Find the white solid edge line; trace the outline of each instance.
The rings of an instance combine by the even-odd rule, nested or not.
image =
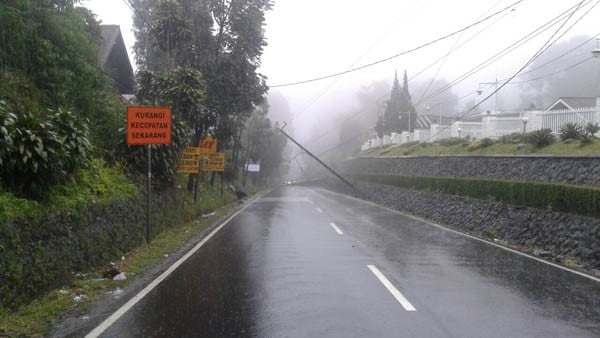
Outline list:
[[[84,337],[89,338],[95,338],[99,336],[144,297],[149,293],[173,272],[191,256],[197,251],[220,230],[224,227],[235,217],[251,205],[262,196],[258,196],[258,197],[233,214],[218,226],[199,242],[189,251],[166,270],[115,312],[101,323],[93,330]]]
[[[417,311],[414,307],[402,294],[381,272],[376,266],[372,265],[366,265],[377,278],[388,290],[404,308],[407,311]]]
[[[319,213],[323,213],[323,210],[321,208],[317,207],[316,209]]]
[[[600,278],[577,271],[552,262],[547,261],[542,259],[514,249],[500,245],[490,241],[455,230],[446,227],[422,218],[404,213],[400,211],[376,204],[376,203],[351,196],[319,188],[317,188],[323,191],[341,196],[361,202],[373,206],[422,222],[449,232],[464,236],[468,238],[482,242],[487,244],[537,261],[560,269],[592,280],[596,282],[600,282]]]
[[[334,223],[330,223],[331,226],[335,231],[338,235],[342,235],[344,234],[340,228]]]

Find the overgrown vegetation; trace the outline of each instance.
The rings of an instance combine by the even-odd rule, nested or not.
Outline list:
[[[125,107],[120,103],[114,84],[96,64],[101,40],[99,23],[90,11],[78,5],[78,0],[23,1],[6,0],[0,7],[0,148],[0,303],[7,308],[16,309],[53,287],[69,284],[74,273],[105,263],[143,243],[141,192],[133,183],[146,171],[146,148],[126,146],[123,127]],[[279,175],[278,166],[282,163],[281,153],[285,144],[268,122],[258,131],[261,137],[271,133],[252,148],[242,145],[242,131],[248,127],[247,120],[261,102],[266,91],[265,78],[258,72],[264,41],[264,12],[272,7],[269,0],[208,2],[159,0],[137,2],[137,8],[147,14],[136,17],[138,69],[137,104],[171,106],[173,111],[172,145],[152,147],[152,168],[156,192],[152,198],[161,199],[151,219],[154,234],[213,210],[231,199],[216,198],[214,189],[201,184],[201,203],[190,203],[191,195],[176,187],[186,185],[175,180],[174,164],[181,151],[204,135],[211,134],[218,138],[220,151],[231,150],[230,177],[235,176],[240,151],[247,150],[247,158],[261,161],[269,178]],[[267,122],[266,108],[256,113]]]
[[[536,182],[530,182],[461,178],[384,175],[355,175],[358,179],[401,187],[470,197],[479,199],[488,200],[492,197],[496,201],[542,209],[567,213],[596,218],[600,217],[600,189],[597,188]]]
[[[50,212],[63,211],[72,211],[90,204],[104,204],[125,199],[138,197],[140,193],[135,185],[128,179],[120,168],[116,166],[109,167],[101,160],[92,160],[87,168],[79,170],[74,174],[71,180],[62,185],[55,185],[49,191],[44,200],[34,201],[20,198],[9,192],[0,192],[0,222],[19,218],[32,216]]]
[[[172,254],[184,243],[192,238],[230,210],[233,204],[220,208],[221,203],[231,203],[233,197],[229,194],[222,200],[213,189],[206,187],[201,192],[199,202],[194,203],[189,196],[185,199],[183,214],[187,215],[184,219],[194,219],[200,209],[205,213],[215,210],[214,216],[203,218],[191,223],[179,224],[174,227],[172,221],[167,229],[156,236],[150,244],[141,246],[124,255],[125,259],[117,261],[118,269],[125,272],[128,279],[124,281],[100,280],[104,268],[94,268],[90,270],[86,270],[74,276],[70,282],[59,289],[50,291],[40,298],[16,309],[12,309],[0,307],[0,329],[0,333],[16,337],[48,334],[51,327],[62,315],[78,315],[84,313],[89,305],[112,291],[126,286],[140,276],[150,267],[164,259],[164,254]],[[80,296],[80,301],[73,300],[75,296]]]
[[[571,140],[580,140],[584,133],[584,129],[578,124],[569,122],[564,125],[560,128],[560,133],[559,131],[560,138],[562,141]]]
[[[555,142],[555,138],[550,129],[542,129],[531,132],[524,134],[524,142],[534,145],[532,146],[537,149],[545,147],[550,145]]]
[[[384,148],[372,148],[358,154],[358,156],[428,156],[451,155],[522,155],[537,154],[560,155],[600,155],[600,140],[588,131],[579,141],[571,142],[556,141],[550,130],[546,129],[527,133],[516,133],[502,137],[498,140],[491,140],[491,146],[488,141],[485,148],[482,144],[483,140],[468,142],[464,139],[452,138],[437,141],[406,145],[391,145]]]
[[[55,111],[49,111],[44,115],[36,115],[29,113],[15,114],[7,110],[6,103],[0,100],[0,142],[3,146],[0,151],[0,178],[3,186],[16,194],[17,196],[39,200],[46,196],[52,186],[66,183],[76,170],[86,166],[89,160],[91,146],[87,138],[88,132],[87,125],[75,117],[73,113],[59,109]]]

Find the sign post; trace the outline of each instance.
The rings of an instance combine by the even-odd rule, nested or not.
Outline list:
[[[224,183],[223,180],[223,174],[225,166],[225,153],[213,153],[208,155],[204,162],[202,166],[202,172],[220,172],[221,182],[221,198],[223,194],[223,187]]]
[[[151,145],[166,144],[171,144],[171,132],[172,124],[170,107],[131,106],[127,106],[127,145],[147,145],[147,188],[146,221],[146,242],[149,243],[151,235],[150,217],[151,175]]]

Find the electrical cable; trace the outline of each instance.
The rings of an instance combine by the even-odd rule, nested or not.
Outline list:
[[[568,16],[569,12],[578,6],[576,5],[569,7],[569,8],[519,39],[507,47],[492,56],[470,70],[464,73],[444,87],[438,90],[414,105],[417,106],[424,101],[428,101],[448,90],[457,84],[465,80],[486,67],[487,67],[506,55],[515,50],[560,22],[565,16]]]
[[[489,65],[488,61],[493,60],[497,60],[507,54],[503,52],[512,48],[513,50],[538,35],[544,32],[556,24],[574,8],[578,5],[573,5],[541,26],[534,30],[507,47],[502,51],[480,64],[463,75],[473,72],[469,76],[473,75],[477,70],[478,66],[481,69]],[[464,81],[468,76],[459,81],[455,80],[451,83],[422,100],[421,100],[414,105],[416,106],[420,105],[423,101],[428,101],[449,89],[458,83]],[[341,124],[352,118],[366,111],[365,109],[343,120]],[[306,145],[312,144],[329,134],[323,134],[310,142]],[[375,101],[378,101],[386,97],[390,93],[386,93]],[[474,35],[472,38],[489,27],[489,26]],[[427,66],[429,67],[433,66],[437,61]],[[472,95],[474,93],[470,93],[468,96]],[[440,61],[443,57],[437,60]]]
[[[468,116],[468,114],[477,108],[483,103],[488,100],[505,86],[536,59],[546,51],[556,40],[552,41],[555,37],[571,18],[580,8],[585,1],[583,0],[577,5],[569,8],[570,11],[575,6],[575,9],[567,17],[556,31],[552,35],[528,61],[505,82],[493,92],[488,95],[482,100],[457,117],[457,122]],[[341,142],[337,145],[317,154],[317,157],[336,149],[352,139],[348,139]],[[432,139],[451,126],[447,126],[429,137],[428,141]],[[573,26],[572,24],[561,36],[570,30]],[[366,131],[354,136],[354,137],[362,135],[370,131]],[[593,6],[595,7],[600,1],[599,1]],[[584,15],[584,16],[588,14],[589,10]]]
[[[501,84],[500,87],[496,88],[493,92],[488,95],[482,100],[469,109],[458,118],[457,121],[461,120],[465,117],[471,112],[478,108],[481,104],[485,102],[503,88],[536,59],[546,51],[550,47],[557,41],[555,38],[566,24],[579,9],[586,0],[582,0],[570,14],[562,23],[558,28],[552,35],[529,60],[506,81]],[[442,128],[436,133],[430,136],[428,140],[432,139],[452,126],[447,126]],[[572,24],[561,36],[573,28]],[[589,11],[584,14],[584,15],[588,15]],[[599,3],[597,2],[594,6],[595,6]]]
[[[343,75],[374,66],[413,52],[424,48],[449,38],[462,32],[472,28],[512,8],[525,0],[518,0],[510,5],[482,19],[446,35],[430,41],[413,48],[380,60],[361,66],[345,70],[340,72],[314,78],[305,80],[281,84],[269,85],[270,88],[298,85],[317,81],[335,77]]]
[[[514,8],[509,12],[507,12],[502,16],[497,19],[489,25],[485,27],[465,41],[465,43],[459,44],[461,39],[465,32],[462,32],[457,39],[454,44],[446,54],[434,62],[434,64],[440,62],[440,64],[435,73],[433,78],[431,78],[421,96],[419,102],[427,95],[430,89],[433,84],[437,79],[439,73],[445,64],[451,54],[468,42],[504,18],[513,11],[515,10]],[[482,15],[484,16],[501,2],[501,0],[499,0],[487,11]],[[414,76],[410,78],[414,80]]]

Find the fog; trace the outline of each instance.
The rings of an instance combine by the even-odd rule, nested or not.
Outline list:
[[[566,0],[558,1],[536,0],[419,0],[393,1],[385,0],[359,1],[337,0],[274,0],[273,9],[266,14],[265,34],[267,41],[261,61],[260,72],[266,76],[269,87],[270,118],[288,124],[286,130],[317,154],[330,149],[349,139],[359,145],[372,129],[377,116],[383,112],[396,71],[400,79],[407,70],[411,97],[418,114],[429,108],[429,113],[459,116],[488,95],[519,70],[546,42],[557,40],[555,44],[530,65],[528,69],[536,68],[586,38],[597,36],[600,13],[594,0]],[[481,105],[479,110],[518,111],[527,107],[544,108],[560,96],[599,96],[600,59],[593,59],[563,72],[557,72],[581,60],[595,48],[596,41],[592,40],[569,55],[515,79]],[[87,0],[82,3],[93,10],[105,24],[120,24],[132,60],[133,35],[131,31],[131,13],[120,0]],[[367,65],[385,59],[389,60],[347,74],[292,86],[279,85],[312,79]],[[340,146],[325,155],[345,156],[345,146]],[[449,83],[453,85],[440,95],[436,95],[437,89]],[[542,26],[562,13],[566,14],[552,25]],[[299,153],[298,149],[290,147],[289,156]],[[509,46],[526,37],[514,50]],[[574,10],[579,3],[579,8],[571,17],[568,9]],[[529,81],[537,77],[547,77],[543,80]],[[497,54],[493,62],[487,62]]]
[[[524,71],[535,68],[554,58],[584,39],[588,39],[598,33],[594,23],[600,16],[595,3],[585,1],[566,23],[561,19],[539,30],[535,36],[529,34],[572,7],[562,19],[566,19],[580,1],[551,1],[533,0],[525,1],[489,19],[485,18],[511,5],[515,1],[376,1],[368,2],[307,0],[303,1],[276,1],[274,8],[267,16],[266,32],[269,45],[265,49],[262,69],[271,87],[269,97],[285,102],[290,116],[288,123],[296,138],[317,154],[338,146],[324,155],[330,157],[344,147],[339,144],[355,136],[358,146],[371,133],[378,115],[383,113],[397,71],[401,84],[403,72],[407,71],[412,101],[418,113],[441,113],[446,116],[459,116],[493,91],[514,74],[548,41],[559,40]],[[584,84],[572,86],[570,81],[579,84],[580,73],[572,73],[568,70],[544,80],[523,82],[567,67],[591,52],[596,42],[592,41],[559,60],[515,79],[481,105],[480,111],[493,110],[503,112],[518,111],[533,105],[542,109],[559,96],[600,96],[598,89],[599,60],[589,60],[577,71],[590,74],[596,71]],[[464,31],[420,49],[361,70],[323,80],[288,86],[278,86],[345,71],[402,53],[473,24],[479,20],[485,20]],[[461,76],[483,64],[478,70],[461,80]],[[448,83],[454,83],[447,91],[436,93]],[[511,45],[526,37],[525,41],[506,52]],[[505,52],[493,62],[486,63],[491,57]],[[551,85],[558,79],[562,81],[560,86]],[[273,116],[280,114],[273,106]]]

